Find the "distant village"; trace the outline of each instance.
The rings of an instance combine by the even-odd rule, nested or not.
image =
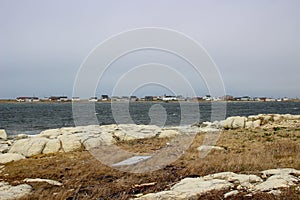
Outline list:
[[[109,101],[117,102],[126,102],[128,101],[133,102],[140,101],[138,102],[153,101],[169,102],[178,101],[197,102],[214,101],[250,101],[265,102],[269,102],[292,101],[297,99],[290,99],[286,97],[282,98],[257,97],[244,96],[240,97],[234,97],[230,95],[226,95],[222,97],[213,97],[209,95],[206,95],[202,97],[185,97],[181,95],[177,96],[166,95],[160,96],[145,96],[141,98],[134,96],[116,96],[102,95],[98,97],[91,97],[88,99],[82,99],[79,97],[74,97],[70,98],[66,96],[53,96],[41,98],[35,97],[17,97],[14,101],[21,102],[73,102],[77,101],[102,102],[111,102]]]

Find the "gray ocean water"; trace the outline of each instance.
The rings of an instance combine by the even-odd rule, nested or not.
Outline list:
[[[38,134],[40,131],[52,128],[69,127],[74,125],[72,109],[72,103],[0,103],[0,129],[5,129],[9,136],[22,133],[29,134]],[[300,114],[300,102],[227,102],[226,117],[231,116],[246,116],[264,113],[293,114]],[[137,102],[129,103],[129,114],[135,124],[149,124],[150,122],[149,111],[153,105],[158,104],[164,108],[167,116],[165,126],[173,126],[180,125],[181,115],[181,108],[179,103],[169,103]],[[97,124],[102,125],[112,124],[116,123],[113,116],[110,103],[95,103],[95,114],[97,117]],[[200,121],[211,121],[211,103],[207,102],[199,103],[200,117],[199,119],[195,119],[195,122]],[[189,106],[189,103],[185,103],[185,106]],[[124,116],[125,119],[128,116]]]

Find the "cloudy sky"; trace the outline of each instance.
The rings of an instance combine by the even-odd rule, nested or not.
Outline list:
[[[0,0],[0,98],[14,98],[18,96],[30,96],[35,95],[41,97],[53,95],[65,95],[72,96],[74,82],[80,66],[93,48],[111,36],[127,30],[145,27],[158,27],[172,29],[185,34],[194,39],[204,47],[218,67],[224,82],[226,93],[237,96],[243,95],[281,97],[285,96],[294,97],[300,97],[299,75],[300,71],[300,1],[296,0],[250,0],[246,1],[230,0],[221,1],[213,0],[202,1],[196,0],[185,1],[167,0],[163,1],[149,0],[106,1],[50,0],[41,1],[37,0],[18,1],[14,0]],[[162,61],[162,54],[157,55],[152,52],[145,52],[140,55],[131,56],[114,64],[114,68],[107,74],[96,93],[110,93],[115,83],[109,81],[119,74],[121,65],[129,66],[139,60],[138,64],[152,62],[149,58],[158,57],[155,62]],[[139,88],[138,95],[163,92],[156,86],[151,87]],[[199,87],[196,91],[197,95],[205,95],[207,91],[199,80]],[[181,61],[175,62],[177,58],[170,58],[170,63],[179,65]],[[178,68],[184,71],[187,66],[183,63]],[[189,80],[194,79],[187,72],[185,76]],[[145,76],[148,74],[139,74]]]

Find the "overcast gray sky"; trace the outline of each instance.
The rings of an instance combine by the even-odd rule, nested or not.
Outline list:
[[[40,97],[54,95],[72,95],[73,85],[78,68],[90,51],[101,42],[113,35],[129,29],[145,27],[161,27],[177,30],[195,39],[206,49],[220,70],[225,85],[226,93],[237,96],[244,95],[281,97],[285,96],[294,97],[300,97],[299,75],[300,71],[300,0],[256,0],[240,1],[226,0],[222,1],[212,0],[203,1],[195,0],[186,1],[166,0],[162,1],[156,0],[147,1],[139,0],[115,1],[111,0],[107,1],[49,0],[42,1],[36,0],[19,1],[15,0],[0,0],[0,98],[14,98],[18,96],[28,96],[35,95]],[[99,92],[109,92],[112,86],[108,83]],[[205,95],[206,91],[199,88],[198,95]],[[111,74],[118,73],[118,65]],[[138,94],[142,95],[152,91],[145,91]]]

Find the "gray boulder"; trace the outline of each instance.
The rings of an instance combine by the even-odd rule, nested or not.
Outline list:
[[[17,153],[6,153],[4,154],[0,154],[0,164],[5,164],[13,161],[17,161],[19,160],[24,159],[26,158],[22,155]]]
[[[0,199],[3,200],[14,200],[23,197],[27,195],[32,191],[32,187],[31,186],[27,184],[23,184],[15,186],[12,186],[10,185],[6,182],[0,182]]]
[[[45,148],[44,148],[42,153],[44,154],[51,153],[56,153],[60,151],[61,149],[61,144],[60,140],[56,139],[51,139],[46,143]]]
[[[245,123],[247,119],[246,117],[241,117],[237,116],[236,118],[235,116],[232,124],[232,128],[235,129],[239,128],[243,128],[245,127]]]
[[[0,129],[0,139],[6,140],[7,139],[7,135],[5,130],[4,129]]]
[[[9,145],[6,143],[1,143],[0,141],[0,153],[7,153],[9,149]]]
[[[220,124],[223,128],[228,129],[232,129],[243,128],[245,127],[245,123],[247,120],[247,118],[245,117],[236,116],[234,117],[229,117],[225,120],[221,121]]]
[[[253,122],[251,121],[247,121],[245,124],[245,128],[248,129],[253,128]]]
[[[261,126],[261,120],[258,119],[258,120],[253,121],[252,128],[257,128]]]
[[[64,135],[60,135],[58,138],[61,142],[62,146],[62,150],[65,152],[69,152],[73,151],[80,150],[82,146],[81,147],[81,143],[80,138],[74,135],[70,134],[62,134]]]
[[[9,153],[18,153],[23,155],[26,157],[28,157],[42,153],[43,150],[45,146],[49,139],[36,137],[35,138],[31,138],[18,140],[14,143],[9,151]]]
[[[220,122],[221,126],[226,129],[231,129],[232,128],[233,120],[234,122],[234,117],[228,117],[228,118]]]
[[[254,121],[246,121],[245,124],[245,128],[249,129],[253,128],[257,128],[260,127],[261,123],[261,121],[262,120],[258,119]]]

